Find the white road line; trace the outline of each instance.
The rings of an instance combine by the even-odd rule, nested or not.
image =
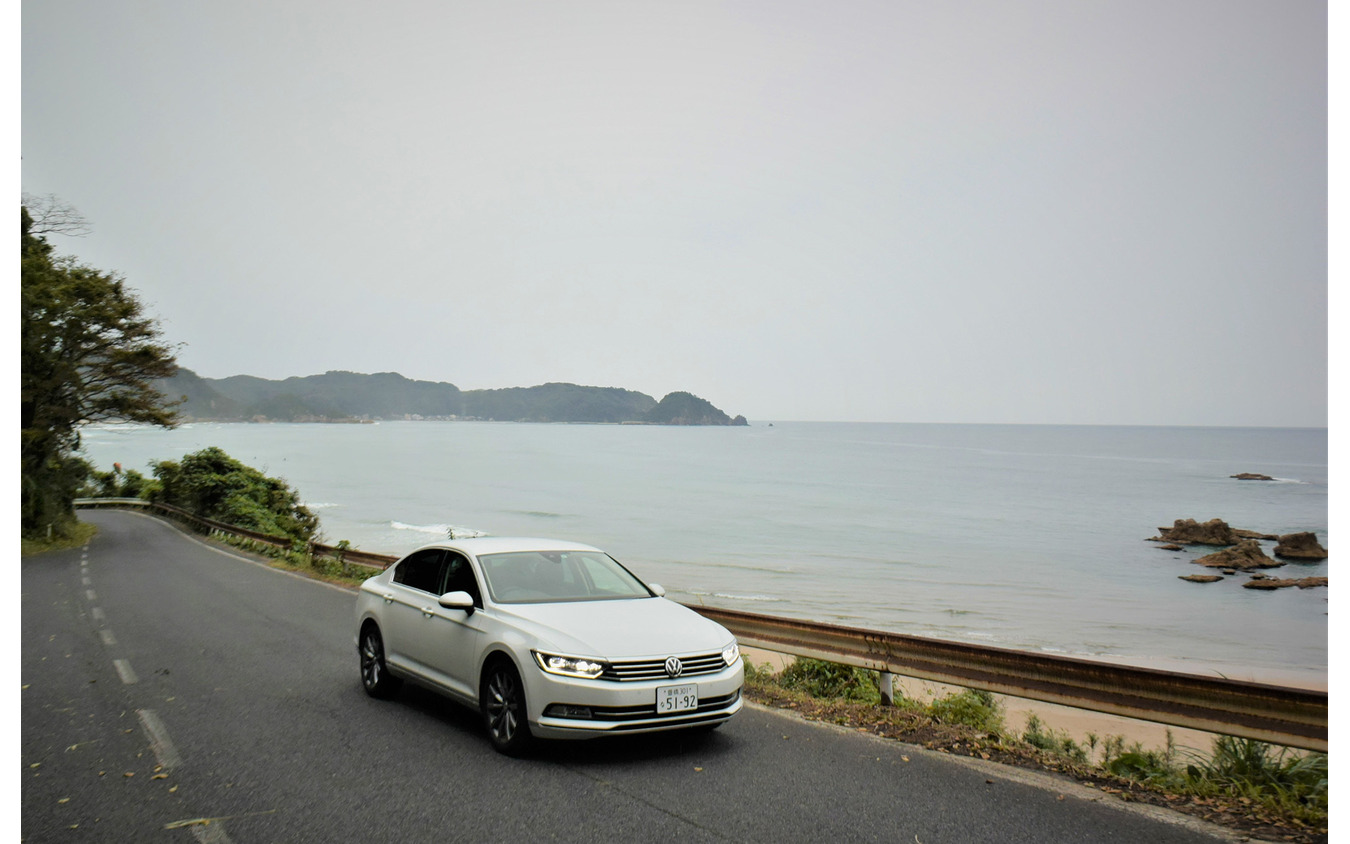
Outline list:
[[[182,760],[170,739],[167,730],[162,722],[154,711],[146,709],[137,711],[143,730],[150,742],[155,756],[161,767],[171,769],[181,764]]]
[[[101,629],[99,633],[104,645],[107,646],[112,646],[116,644],[116,640],[111,630],[105,629]]]
[[[91,608],[91,615],[95,621],[101,623],[106,621],[106,616],[103,610],[99,607]]]
[[[82,580],[82,585],[87,586],[92,586],[92,580],[88,577],[83,577]]]
[[[90,602],[97,601],[97,596],[94,590],[90,589],[91,590],[86,590],[86,597]]]
[[[138,677],[132,669],[128,661],[124,659],[114,659],[113,663],[116,670],[123,683],[127,685],[136,684],[138,681]]]

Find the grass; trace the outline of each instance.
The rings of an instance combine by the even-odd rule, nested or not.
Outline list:
[[[368,578],[379,573],[379,569],[353,564],[346,564],[342,560],[324,556],[315,556],[307,552],[304,544],[296,543],[289,549],[282,549],[276,546],[227,533],[219,532],[211,534],[210,538],[244,551],[265,557],[270,566],[298,573],[326,582],[349,587],[355,587]],[[339,543],[339,547],[344,547],[346,543]]]
[[[1176,747],[1169,732],[1165,748],[1147,749],[1118,735],[1102,737],[1089,733],[1085,743],[1078,743],[1064,731],[1054,730],[1033,714],[1021,733],[1008,730],[996,698],[987,692],[964,690],[927,703],[899,697],[891,707],[879,706],[879,674],[871,670],[800,658],[777,676],[767,667],[746,663],[746,696],[759,702],[797,711],[809,719],[829,722],[949,753],[959,753],[998,762],[1057,772],[1126,800],[1168,806],[1233,829],[1287,841],[1313,842],[1326,840],[1329,815],[1327,754],[1296,751],[1250,740],[1220,735],[1208,751]]]
[[[77,521],[69,529],[69,534],[65,536],[54,536],[51,540],[31,538],[22,538],[21,543],[21,556],[27,556],[81,547],[91,540],[97,533],[97,527],[93,524]]]

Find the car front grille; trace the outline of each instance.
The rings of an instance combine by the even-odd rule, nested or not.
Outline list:
[[[672,679],[665,670],[665,658],[656,660],[622,661],[608,663],[600,679],[623,682]],[[727,667],[720,652],[684,657],[680,657],[683,669],[678,678],[718,673]]]

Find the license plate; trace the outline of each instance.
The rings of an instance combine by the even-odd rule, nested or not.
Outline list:
[[[663,714],[697,709],[698,705],[697,684],[675,686],[664,686],[656,688],[656,709],[658,714]]]

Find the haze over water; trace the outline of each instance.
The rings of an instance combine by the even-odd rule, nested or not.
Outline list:
[[[176,430],[101,426],[84,431],[85,454],[102,469],[117,462],[148,474],[147,464],[214,445],[271,475],[285,477],[320,516],[326,541],[348,540],[363,550],[403,553],[450,530],[588,541],[605,549],[649,582],[660,582],[676,600],[948,639],[1282,682],[1326,682],[1327,589],[1260,591],[1241,588],[1245,574],[1202,586],[1177,579],[1204,570],[1188,562],[1213,549],[1168,552],[1144,540],[1179,518],[1222,518],[1234,527],[1275,534],[1312,530],[1329,549],[1326,429],[1103,427],[761,422],[747,429],[449,422],[385,422],[371,425],[191,424]],[[1290,565],[1269,573],[1281,577],[1325,576],[1327,563]],[[1233,481],[1239,471],[1271,475],[1275,482]]]

